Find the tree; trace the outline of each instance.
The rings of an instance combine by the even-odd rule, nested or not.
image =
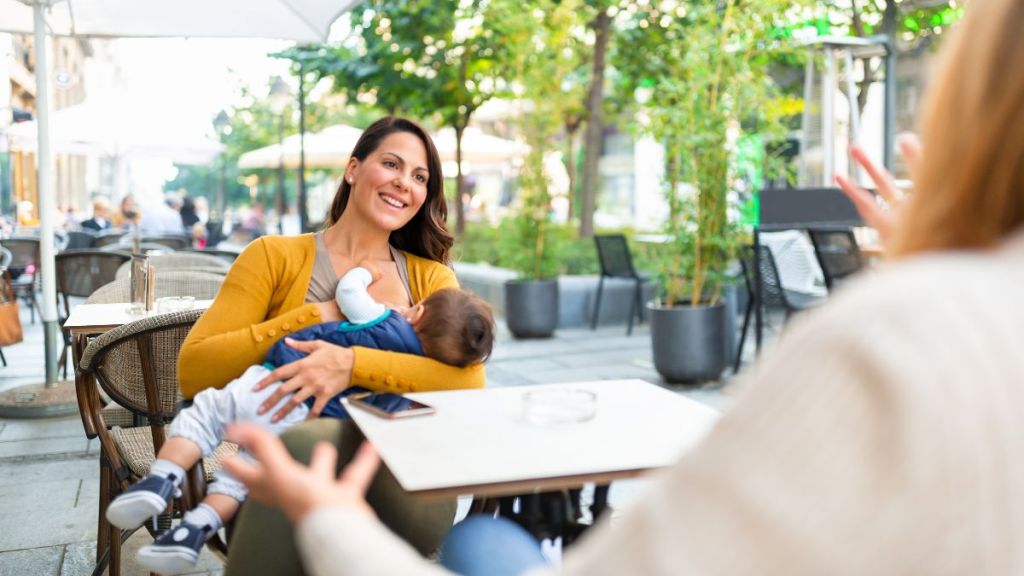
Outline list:
[[[456,232],[461,234],[465,227],[462,199],[466,189],[462,168],[462,136],[474,112],[491,97],[506,92],[507,54],[515,48],[509,25],[522,10],[522,3],[511,0],[370,0],[357,6],[349,15],[353,33],[338,46],[318,46],[296,50],[309,52],[305,62],[309,70],[334,79],[334,88],[355,100],[371,103],[391,113],[400,113],[436,120],[455,131],[457,172],[455,202]]]
[[[580,228],[580,237],[589,237],[593,235],[593,215],[596,208],[596,199],[600,176],[599,165],[603,140],[603,111],[606,56],[612,32],[612,18],[610,11],[613,2],[605,0],[592,1],[593,17],[589,24],[594,36],[593,51],[591,55],[591,74],[586,103],[586,120],[585,153],[581,205]]]

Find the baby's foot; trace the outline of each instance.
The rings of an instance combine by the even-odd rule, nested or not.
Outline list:
[[[143,546],[139,551],[137,556],[140,563],[150,571],[165,575],[178,574],[191,570],[197,562],[202,548],[211,530],[209,526],[199,526],[183,522],[178,526],[171,529],[155,540],[153,544]]]
[[[135,529],[148,519],[166,510],[168,504],[177,491],[174,482],[166,477],[154,475],[148,475],[141,480],[111,502],[108,506],[106,513],[107,520],[113,525],[126,530]]]

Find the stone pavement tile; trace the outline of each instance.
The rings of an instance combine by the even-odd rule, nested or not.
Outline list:
[[[599,355],[592,352],[578,352],[557,357],[557,362],[564,367],[571,368],[591,366],[596,363],[601,365],[612,364],[625,364],[649,367],[653,365],[652,354],[649,346],[640,349],[618,348],[601,351]]]
[[[0,493],[0,511],[5,514],[30,513],[29,516],[35,516],[35,512],[46,514],[58,514],[63,511],[74,507],[78,499],[81,480],[61,480],[55,479],[50,481],[32,482],[6,486]]]
[[[565,367],[553,359],[541,358],[525,358],[519,360],[499,362],[494,362],[497,366],[513,368],[520,373],[527,375],[538,371],[557,370]]]
[[[0,552],[0,576],[22,576],[51,575],[57,573],[64,547],[59,545],[48,547]]]
[[[0,441],[0,459],[4,458],[38,456],[52,454],[85,454],[88,446],[88,440],[83,436],[77,437],[53,438],[12,441],[8,442]]]
[[[47,460],[40,462],[28,462],[24,461],[8,462],[0,462],[0,493],[6,490],[5,486],[61,479],[96,479],[98,483],[98,460],[94,457],[84,457],[82,458]]]
[[[529,379],[522,375],[518,370],[514,368],[514,363],[509,362],[504,364],[494,364],[488,363],[486,366],[486,381],[488,387],[509,386],[527,385],[531,383]]]
[[[28,516],[23,512],[0,512],[0,550],[14,550],[67,544],[96,539],[96,507],[79,506],[62,510],[51,510]]]
[[[0,442],[4,442],[31,439],[39,439],[69,437],[84,438],[84,431],[81,418],[76,415],[57,418],[22,420],[9,420],[5,422],[4,428],[0,430]]]
[[[96,543],[94,539],[93,540],[71,544],[66,546],[62,563],[60,567],[59,576],[85,576],[91,574],[95,563],[95,549]]]
[[[660,383],[660,378],[653,369],[634,365],[626,365],[615,363],[605,365],[605,364],[596,363],[590,366],[531,372],[525,375],[528,379],[537,384],[546,383],[573,382],[599,380],[636,378],[655,383]]]
[[[60,576],[85,576],[91,574],[95,563],[95,540],[68,545],[66,549],[63,563],[60,570]],[[122,548],[122,559],[121,574],[125,576],[146,576],[150,573],[136,562],[135,558],[139,548],[152,542],[152,537],[144,530],[140,529],[131,536],[124,544]],[[212,553],[208,549],[204,549],[194,570],[183,575],[207,575],[211,576],[223,574],[223,563]]]

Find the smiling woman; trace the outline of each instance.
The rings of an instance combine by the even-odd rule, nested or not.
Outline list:
[[[250,365],[259,362],[275,341],[310,324],[343,319],[333,296],[339,278],[363,260],[372,262],[383,275],[368,288],[374,299],[395,308],[414,305],[438,290],[459,286],[447,263],[453,239],[447,228],[440,159],[430,137],[418,124],[402,118],[384,117],[367,128],[357,142],[328,216],[329,226],[321,232],[293,237],[264,237],[252,242],[233,264],[215,301],[186,338],[179,359],[179,381],[184,396],[191,397],[205,388],[224,386]],[[328,400],[347,387],[357,385],[376,391],[403,392],[484,386],[482,365],[458,369],[423,357],[356,347],[350,349],[320,342],[301,350],[309,355],[269,374],[256,388],[284,379],[282,386],[264,403],[264,412],[289,395],[293,395],[273,417],[282,418],[305,399],[313,399],[312,414],[319,414]],[[279,514],[248,503],[240,514],[232,540],[228,571],[232,574],[285,574],[302,572],[288,523]],[[386,472],[379,478],[372,503],[390,527],[425,553],[434,550],[454,517],[454,502],[419,503],[410,499]],[[337,420],[319,420],[295,428],[281,437],[301,460],[320,439],[346,447],[358,442],[358,430]]]

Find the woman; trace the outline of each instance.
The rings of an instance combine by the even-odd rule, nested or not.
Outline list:
[[[323,232],[292,237],[261,237],[250,244],[233,265],[214,302],[189,333],[179,356],[179,381],[184,396],[189,398],[205,388],[223,386],[250,365],[259,362],[273,343],[291,332],[316,323],[342,319],[333,294],[339,277],[363,260],[372,260],[384,275],[369,288],[374,299],[395,306],[411,306],[438,290],[459,285],[447,263],[453,238],[444,225],[447,213],[439,155],[425,130],[408,120],[386,116],[367,128],[357,142],[329,214],[329,226]],[[457,369],[423,357],[359,348],[348,349],[318,341],[292,344],[310,356],[273,371],[258,387],[283,379],[287,382],[263,406],[280,418],[308,398],[315,398],[311,413],[319,414],[328,400],[347,386],[356,385],[380,391],[405,392],[484,386],[483,366]],[[229,574],[296,573],[300,568],[287,521],[274,511],[249,505],[242,512],[232,541]],[[423,504],[407,498],[390,475],[385,472],[371,490],[373,502],[392,527],[426,553],[434,550],[454,516],[454,502]],[[331,440],[345,452],[360,442],[354,427],[326,419],[298,427],[283,438],[302,459],[316,440]],[[291,399],[279,406],[280,400],[289,394]]]
[[[1024,51],[1024,3],[1019,0],[973,0],[959,31],[951,39],[920,124],[924,154],[912,169],[917,188],[898,212],[888,242],[895,261],[837,292],[829,304],[796,320],[777,346],[750,374],[742,396],[701,445],[664,473],[612,526],[598,526],[567,553],[562,571],[573,574],[1009,574],[1024,571],[1024,425],[1024,329],[1024,310],[1019,297],[1024,281],[1024,75],[1014,72]],[[291,464],[272,439],[246,428],[234,433],[269,465],[228,464],[251,485],[254,497],[277,503],[299,524],[299,542],[315,574],[438,573],[382,528],[360,496],[377,460],[370,449],[362,454],[337,483],[330,482],[330,451],[322,452],[311,470]],[[487,530],[498,521],[482,519],[456,527],[442,554],[442,563],[466,573],[501,574],[483,552],[504,549],[515,537]],[[538,566],[535,551],[520,552],[517,571]],[[872,204],[862,203],[867,219],[887,222]],[[865,162],[882,189],[889,176]],[[866,193],[851,187],[848,192],[860,202]],[[300,493],[281,488],[288,484],[304,486]]]

